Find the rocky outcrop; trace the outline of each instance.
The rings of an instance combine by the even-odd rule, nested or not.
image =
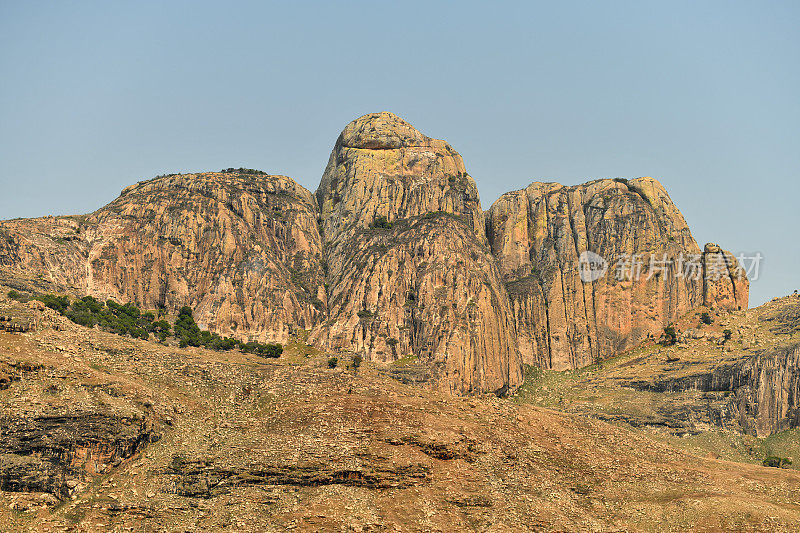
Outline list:
[[[143,417],[117,417],[94,413],[81,413],[44,416],[33,418],[0,418],[0,489],[12,492],[47,492],[60,499],[69,496],[75,488],[96,476],[105,473],[125,459],[129,458],[149,443],[152,435],[152,423]]]
[[[723,411],[723,415],[740,425],[743,431],[760,437],[764,437],[800,425],[800,400],[797,395],[800,390],[800,343],[790,346],[770,349],[742,361],[727,371],[723,368],[715,371],[712,383],[717,389],[728,390],[736,393],[729,398],[728,409]]]
[[[201,327],[244,340],[286,342],[297,327],[310,332],[310,340],[321,348],[361,353],[368,360],[390,364],[402,359],[401,379],[433,383],[453,392],[506,391],[520,385],[522,362],[546,368],[565,369],[582,367],[661,334],[663,327],[698,305],[718,310],[746,308],[748,285],[732,255],[713,244],[700,251],[681,215],[662,186],[652,178],[600,180],[573,187],[541,182],[504,195],[484,214],[475,183],[459,155],[447,142],[429,138],[391,112],[365,115],[346,126],[336,143],[315,196],[288,178],[247,170],[163,176],[126,188],[114,202],[89,215],[0,222],[0,283],[34,292],[72,292],[173,311],[190,304]]]
[[[703,305],[709,308],[719,308],[729,310],[747,309],[749,301],[749,282],[738,261],[731,253],[724,250],[713,242],[705,245],[703,256]]]
[[[733,281],[735,263],[726,263],[724,276],[712,276],[705,267],[716,253],[727,259],[731,256],[712,247],[702,255],[685,221],[662,186],[651,177],[633,180],[599,180],[572,187],[551,183],[534,183],[525,189],[505,194],[490,208],[487,220],[487,236],[510,294],[520,349],[526,363],[559,370],[581,367],[633,346],[648,338],[659,337],[663,327],[695,307],[703,304],[730,309],[747,305],[747,279]]]
[[[311,487],[338,485],[369,488],[406,488],[423,484],[428,476],[430,468],[423,464],[386,464],[385,458],[368,456],[361,457],[358,465],[334,469],[331,464],[322,461],[306,464],[276,464],[245,468],[236,465],[226,466],[217,465],[208,460],[196,460],[188,461],[180,457],[175,457],[166,472],[171,478],[171,489],[178,495],[192,497],[209,498],[230,492],[234,487],[252,485],[287,485]]]
[[[325,297],[321,259],[322,244],[318,232],[315,200],[312,194],[287,177],[231,172],[164,176],[129,187],[113,203],[87,216],[0,222],[0,264],[17,270],[42,274],[57,288],[124,302],[131,301],[150,309],[161,308],[173,312],[185,305],[193,306],[198,323],[216,332],[244,339],[285,341],[293,327],[310,329],[324,318]]]
[[[638,390],[660,393],[673,393],[690,391],[706,393],[702,400],[683,409],[691,419],[705,419],[718,426],[727,427],[733,426],[746,433],[761,437],[765,437],[800,425],[800,400],[797,395],[800,390],[800,343],[789,346],[781,346],[765,350],[732,363],[719,364],[709,371],[679,377],[648,381],[628,381],[625,386]]]
[[[457,392],[488,391],[502,392],[521,384],[521,370],[510,307],[495,263],[485,243],[484,220],[475,183],[467,173],[460,155],[443,141],[427,138],[390,112],[363,116],[346,127],[335,145],[317,193],[324,232],[329,284],[329,321],[311,336],[332,349],[361,352],[370,360],[392,362],[402,358],[417,359],[434,368],[434,378],[441,388]]]

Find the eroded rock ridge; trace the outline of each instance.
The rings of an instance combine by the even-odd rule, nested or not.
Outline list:
[[[654,179],[600,180],[573,187],[539,182],[504,195],[484,214],[475,183],[458,153],[445,141],[429,138],[398,117],[386,112],[366,115],[348,124],[337,140],[315,195],[287,177],[239,171],[162,176],[127,188],[116,201],[89,215],[0,222],[0,264],[4,283],[109,298],[172,312],[191,304],[199,324],[213,331],[247,340],[287,342],[294,330],[308,330],[310,341],[325,350],[361,353],[369,361],[422,369],[420,380],[455,393],[488,392],[504,393],[522,383],[522,363],[557,369],[579,368],[661,334],[663,327],[698,305],[727,309],[747,308],[748,285],[732,255],[713,244],[701,251],[665,189]],[[587,281],[580,276],[580,257],[588,250],[610,262],[603,276]],[[625,254],[643,263],[643,275],[617,279],[613,262]],[[687,261],[697,265],[697,276],[677,275]],[[667,266],[653,274],[654,257]]]

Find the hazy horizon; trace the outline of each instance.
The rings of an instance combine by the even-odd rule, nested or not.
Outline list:
[[[375,3],[233,3],[190,2],[118,4],[82,2],[76,4],[0,2],[0,66],[3,70],[0,151],[0,219],[90,212],[112,201],[124,187],[162,173],[208,171],[240,166],[288,176],[315,191],[338,133],[350,121],[366,113],[387,110],[398,114],[428,136],[447,140],[462,155],[486,210],[499,195],[540,180],[572,185],[599,178],[652,176],[662,182],[686,219],[698,243],[715,242],[735,253],[762,253],[761,277],[751,285],[751,306],[800,288],[796,267],[800,254],[785,234],[800,227],[800,187],[800,5],[793,2],[726,2],[651,4],[628,2],[556,4],[404,3],[400,6]]]

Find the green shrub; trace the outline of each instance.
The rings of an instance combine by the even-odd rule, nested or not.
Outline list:
[[[47,307],[52,309],[58,312],[63,314],[66,309],[70,304],[69,298],[66,296],[58,296],[51,294],[44,295],[40,295],[34,298],[44,303]]]
[[[179,342],[180,347],[192,346],[197,347],[202,344],[201,331],[192,316],[192,309],[187,306],[183,306],[179,312],[178,318],[175,323],[174,328],[174,333]],[[206,339],[207,342],[211,339]]]
[[[262,356],[269,358],[278,358],[282,355],[283,347],[279,344],[266,344]]]
[[[724,329],[723,332],[723,336],[726,342],[732,338],[732,330],[728,329]]]
[[[24,301],[24,297],[19,292],[15,290],[12,290],[7,293],[8,297],[14,300],[20,301]]]
[[[90,328],[97,326],[106,331],[120,335],[148,340],[153,333],[162,344],[173,333],[181,347],[194,346],[203,346],[212,350],[229,350],[239,347],[241,343],[236,339],[225,337],[200,329],[194,320],[192,308],[187,305],[180,309],[174,328],[164,319],[156,319],[156,315],[150,311],[142,312],[134,303],[120,304],[110,299],[103,303],[89,295],[71,302],[67,296],[41,295],[35,297],[49,307],[55,309],[75,323]],[[278,358],[284,349],[278,344],[263,344],[255,342],[242,345],[243,351],[247,351],[268,357]]]
[[[792,465],[792,459],[787,457],[771,456],[767,456],[762,463],[763,466],[770,467],[781,468]]]
[[[352,362],[352,367],[354,371],[357,371],[361,365],[363,358],[360,354],[357,354],[353,357]]]
[[[267,175],[267,173],[263,171],[254,169],[244,168],[235,168],[229,167],[231,168],[222,169],[220,173],[232,173],[252,175]]]
[[[364,309],[361,310],[357,312],[357,316],[361,319],[368,319],[373,317],[373,313],[371,311]]]
[[[334,367],[335,369],[338,364],[338,358],[334,356],[330,357],[329,356],[327,363],[329,368],[333,369]]]
[[[166,320],[160,319],[162,320],[154,321],[151,325],[151,330],[162,343],[166,341],[167,337],[171,336],[171,326]]]
[[[391,229],[393,225],[387,218],[387,217],[382,215],[377,217],[376,218],[372,225],[374,228],[387,229]]]
[[[678,336],[674,326],[670,325],[665,327],[663,331],[662,341],[662,345],[667,346],[672,346],[677,342]]]
[[[255,341],[251,341],[240,345],[240,347],[243,352],[256,354],[266,358],[279,358],[284,350],[281,344],[263,344]]]
[[[703,312],[700,316],[700,321],[704,324],[709,325],[713,323],[713,319],[709,313],[707,312]]]

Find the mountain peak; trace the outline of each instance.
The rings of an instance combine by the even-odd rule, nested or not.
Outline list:
[[[385,149],[395,149],[423,145],[430,140],[406,121],[391,112],[383,112],[366,114],[349,123],[343,131],[339,139],[339,145],[350,148],[378,150]]]

